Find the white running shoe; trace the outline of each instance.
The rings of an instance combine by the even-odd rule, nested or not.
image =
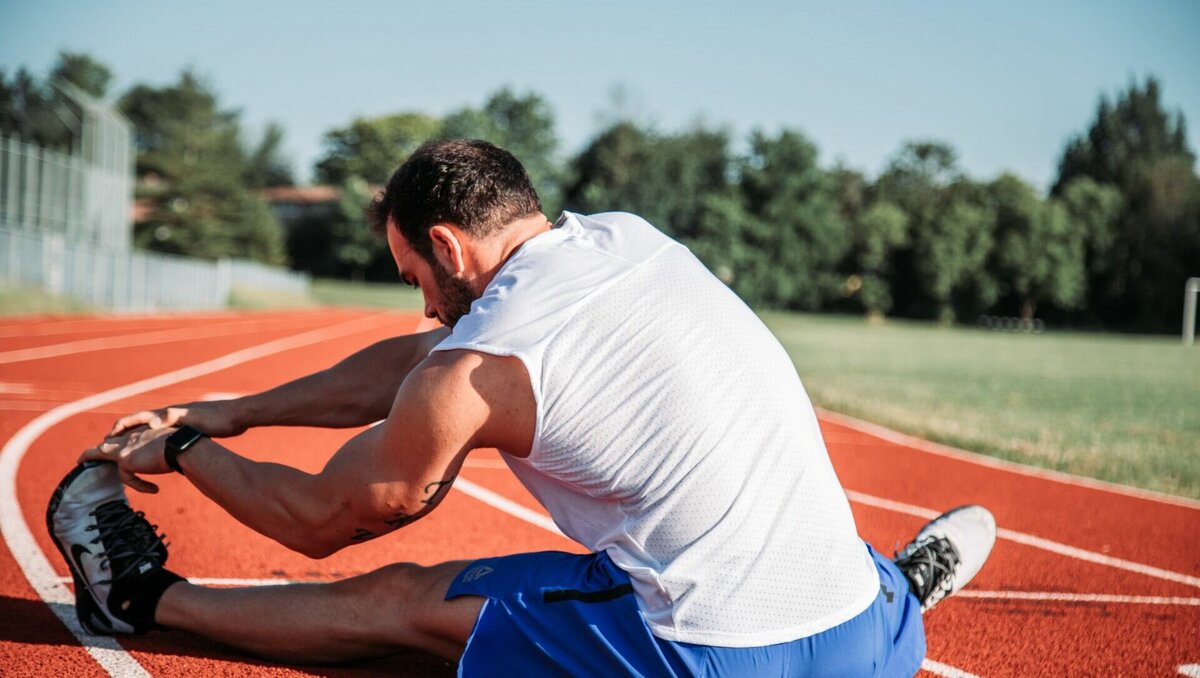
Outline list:
[[[129,506],[114,463],[93,461],[78,465],[59,484],[47,508],[47,525],[52,538],[69,567],[74,581],[77,616],[84,629],[93,634],[120,634],[143,633],[153,627],[133,605],[137,584],[146,578],[177,577],[162,569],[168,555],[162,538],[156,534],[156,527],[148,523],[141,512],[134,512]]]
[[[912,591],[920,601],[922,613],[932,609],[940,600],[959,591],[978,573],[992,550],[996,536],[996,523],[992,514],[983,506],[971,505],[954,509],[940,516],[923,527],[914,540],[892,559],[909,581]]]

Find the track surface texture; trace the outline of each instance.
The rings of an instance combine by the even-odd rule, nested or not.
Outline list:
[[[991,559],[965,592],[944,602],[926,617],[929,650],[923,674],[949,676],[1200,676],[1200,504],[996,462],[919,441],[828,412],[819,412],[829,452],[850,498],[861,535],[880,550],[891,553],[931,516],[964,503],[981,503],[996,513],[1001,535]],[[414,314],[337,310],[280,313],[223,313],[183,316],[28,318],[0,322],[0,519],[5,545],[0,551],[0,676],[204,675],[453,676],[454,667],[434,657],[413,653],[347,667],[313,669],[266,663],[180,632],[162,632],[116,641],[77,634],[66,571],[42,525],[50,492],[83,448],[97,443],[116,417],[138,409],[197,399],[255,392],[326,366],[379,338],[415,331],[423,320]],[[296,554],[234,522],[179,476],[159,476],[160,495],[131,494],[131,502],[170,536],[172,568],[191,578],[223,583],[332,580],[398,561],[424,563],[544,549],[582,550],[556,531],[551,521],[506,469],[495,451],[474,452],[454,489],[437,511],[413,526],[317,562]],[[224,442],[242,454],[315,471],[353,431],[278,428],[254,431]]]

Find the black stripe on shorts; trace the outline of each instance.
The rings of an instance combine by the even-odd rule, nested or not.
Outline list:
[[[600,603],[612,601],[622,596],[634,593],[632,583],[625,583],[614,588],[601,591],[583,591],[572,589],[558,589],[545,591],[543,595],[544,604],[571,601],[576,601],[584,603]]]

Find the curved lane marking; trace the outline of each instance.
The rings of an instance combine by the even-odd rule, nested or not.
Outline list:
[[[1023,475],[1096,490],[1193,509],[1200,510],[1200,501],[1177,496],[1027,465],[933,442],[898,432],[888,428],[843,414],[820,408],[814,408],[821,419],[855,430],[892,443],[919,451]]]
[[[217,358],[102,392],[55,408],[32,420],[15,433],[0,450],[0,533],[31,586],[99,664],[110,674],[116,676],[149,676],[141,665],[112,637],[88,635],[75,618],[73,593],[62,583],[32,534],[17,499],[16,476],[22,459],[32,444],[46,431],[70,417],[151,390],[201,376],[270,355],[375,328],[384,314],[375,314],[310,331],[233,352]]]
[[[88,339],[0,352],[0,364],[6,364],[51,358],[80,353],[165,343],[279,329],[295,324],[292,317],[277,320],[257,319],[233,322],[210,326],[196,325],[154,331]]]

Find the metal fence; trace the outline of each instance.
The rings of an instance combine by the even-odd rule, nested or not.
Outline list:
[[[306,294],[311,280],[307,275],[264,265],[248,260],[225,259],[213,261],[141,251],[107,252],[74,243],[60,234],[17,231],[0,227],[0,278],[22,285],[41,288],[52,294],[70,297],[96,307],[123,312],[136,312],[175,309],[220,309],[227,305],[231,291],[237,286]]]
[[[95,307],[119,311],[144,311],[225,308],[234,286],[307,295],[311,278],[306,275],[245,260],[227,259],[212,261],[132,250],[131,208],[134,171],[131,125],[118,111],[72,86],[63,84],[60,88],[78,107],[77,143],[70,154],[48,150],[14,139],[0,137],[0,279],[43,289],[52,294],[71,297]]]

